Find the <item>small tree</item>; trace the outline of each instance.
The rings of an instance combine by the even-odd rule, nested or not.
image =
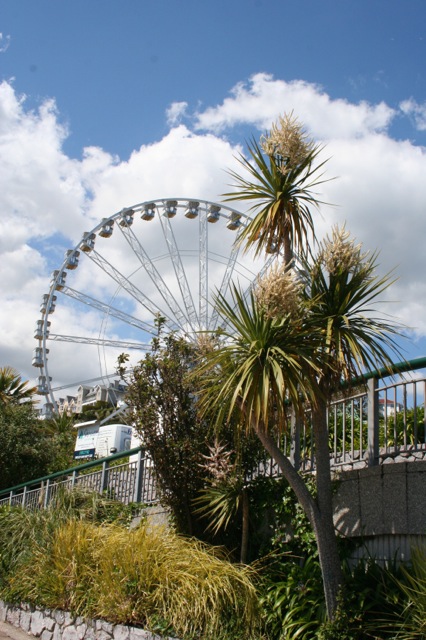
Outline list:
[[[247,247],[254,246],[257,255],[263,251],[272,252],[282,250],[285,264],[290,265],[293,260],[295,248],[304,254],[309,246],[308,240],[310,235],[314,238],[314,222],[311,211],[312,207],[318,209],[320,203],[313,190],[323,182],[321,170],[326,161],[316,164],[321,147],[308,137],[299,121],[290,113],[281,117],[272,126],[271,130],[261,137],[260,144],[254,139],[248,144],[249,160],[241,155],[238,160],[244,171],[244,176],[233,171],[229,172],[234,181],[235,191],[225,194],[227,201],[248,201],[253,203],[250,209],[254,215],[239,235],[240,241],[245,243]]]
[[[158,319],[158,336],[152,340],[151,352],[136,365],[129,377],[125,400],[133,407],[137,432],[153,460],[162,501],[171,511],[176,527],[180,532],[192,535],[202,532],[202,526],[194,514],[193,501],[204,484],[203,454],[207,454],[207,443],[210,432],[208,421],[199,419],[194,403],[193,383],[188,381],[188,373],[194,366],[196,358],[196,347],[174,333],[165,334],[163,321]]]
[[[52,454],[48,439],[43,433],[40,427],[41,423],[30,403],[10,404],[0,408],[0,489],[4,489],[44,475],[48,472],[49,461]]]
[[[391,282],[389,277],[380,278],[375,275],[376,257],[362,254],[348,238],[346,232],[335,230],[332,238],[325,241],[317,258],[311,265],[307,263],[298,277],[284,265],[268,276],[248,302],[234,287],[234,305],[219,296],[217,305],[228,326],[224,341],[214,352],[208,354],[196,374],[203,382],[201,406],[205,412],[216,408],[218,422],[238,412],[246,429],[254,431],[293,489],[309,520],[315,534],[322,572],[328,615],[333,618],[337,605],[342,576],[333,523],[332,494],[328,440],[327,407],[332,395],[342,381],[373,367],[392,366],[388,352],[397,351],[392,336],[398,332],[395,325],[373,315],[371,304]],[[290,405],[297,414],[303,410],[303,405],[310,407],[315,449],[317,497],[313,497],[291,461],[277,445],[274,426],[281,432],[287,429],[287,413]]]

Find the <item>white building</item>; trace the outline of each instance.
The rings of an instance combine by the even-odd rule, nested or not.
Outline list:
[[[58,409],[60,416],[64,413],[69,415],[81,413],[84,407],[94,405],[98,402],[105,402],[113,406],[117,406],[118,402],[123,398],[125,391],[125,386],[120,380],[115,380],[107,386],[107,385],[98,384],[94,386],[90,386],[80,385],[77,390],[77,396],[67,396],[64,398],[59,398],[58,405]]]

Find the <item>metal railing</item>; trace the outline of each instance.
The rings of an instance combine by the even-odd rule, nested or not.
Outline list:
[[[129,451],[121,452],[100,460],[96,460],[25,483],[0,492],[0,505],[23,506],[31,509],[44,508],[55,498],[62,489],[84,488],[91,491],[96,491],[126,504],[133,502],[137,503],[152,504],[157,502],[157,494],[152,462],[145,452],[143,448],[139,447]]]
[[[414,373],[426,367],[426,357],[393,365],[392,373],[384,369],[372,372],[352,381],[350,387],[342,388],[337,397],[330,404],[328,411],[329,442],[330,448],[330,464],[333,470],[351,470],[389,463],[426,460],[426,418],[425,413],[426,391],[426,377]],[[279,446],[300,472],[312,472],[315,468],[315,455],[310,410],[308,409],[302,418],[297,419],[289,412],[287,432],[280,437]],[[265,459],[251,475],[279,476],[280,472],[277,465],[269,459]]]
[[[425,413],[426,391],[426,377],[414,373],[426,367],[426,357],[407,362],[394,364],[391,372],[384,369],[372,372],[353,381],[349,390],[342,389],[340,396],[331,402],[328,411],[330,454],[330,463],[333,468],[346,470],[367,467],[394,462],[426,460],[426,418]],[[312,434],[309,411],[303,421],[293,432],[292,442],[300,461],[296,466],[305,471],[313,470],[315,465]],[[296,436],[300,447],[294,446]]]
[[[426,357],[407,362],[394,364],[392,374],[387,370],[374,371],[353,381],[349,391],[344,389],[330,405],[328,413],[330,452],[330,463],[332,468],[345,470],[362,468],[390,462],[426,460],[426,377],[407,378],[403,376],[426,368]],[[32,508],[46,507],[62,488],[84,487],[116,499],[127,504],[131,502],[152,504],[158,501],[152,462],[141,447],[130,451],[118,453],[103,459],[90,462],[0,492],[0,505],[20,505]],[[309,410],[301,422],[289,416],[290,429],[279,444],[298,470],[311,473],[315,467],[315,456]],[[275,476],[280,474],[276,465],[269,459],[265,459],[251,475]]]

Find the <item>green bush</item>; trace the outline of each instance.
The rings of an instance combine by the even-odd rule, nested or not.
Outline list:
[[[412,555],[411,568],[404,567],[395,581],[395,587],[398,593],[398,606],[386,612],[385,619],[380,626],[383,633],[388,633],[392,640],[426,640],[426,545],[413,550]]]
[[[259,612],[257,594],[253,579],[256,573],[250,568],[231,564],[219,551],[161,528],[149,527],[144,521],[138,528],[130,530],[122,525],[95,522],[99,514],[98,510],[78,504],[68,496],[68,507],[31,512],[16,508],[0,509],[0,555],[3,566],[0,588],[0,597],[13,602],[27,602],[49,608],[62,608],[84,616],[104,618],[112,622],[129,623],[172,634],[181,638],[215,639],[259,638]]]
[[[321,623],[325,618],[326,612],[322,584],[320,567],[316,559],[311,557],[301,564],[291,561],[284,562],[282,566],[282,580],[266,581],[264,585],[264,594],[260,600],[262,606],[267,637],[271,639],[288,640],[298,639],[303,640],[310,640],[315,637]]]

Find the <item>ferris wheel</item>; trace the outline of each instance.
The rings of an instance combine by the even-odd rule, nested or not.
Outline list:
[[[213,331],[219,327],[221,321],[214,304],[214,294],[227,296],[232,282],[237,282],[242,290],[249,291],[259,273],[266,269],[276,257],[273,246],[269,256],[257,259],[251,252],[244,255],[236,238],[249,219],[246,215],[228,207],[204,200],[183,198],[169,198],[147,201],[127,207],[102,220],[90,231],[86,232],[74,248],[66,250],[63,262],[53,273],[48,293],[44,294],[34,336],[38,342],[33,355],[33,366],[39,369],[37,391],[47,399],[47,407],[57,409],[56,392],[97,380],[107,381],[113,376],[118,355],[123,352],[135,354],[138,361],[150,347],[152,338],[158,334],[157,318],[163,317],[165,331],[175,331],[194,342],[201,331]]]

